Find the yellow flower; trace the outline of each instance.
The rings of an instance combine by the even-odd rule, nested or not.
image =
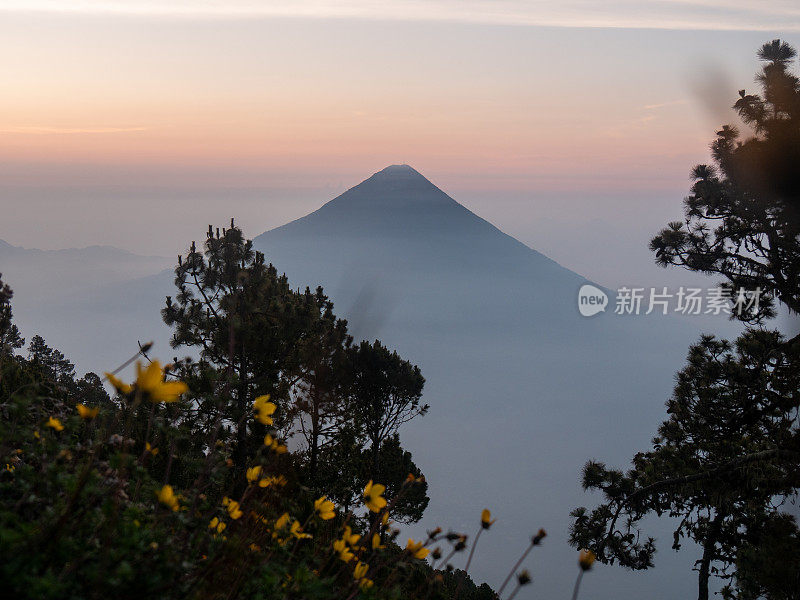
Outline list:
[[[282,454],[286,452],[288,448],[284,445],[281,445],[276,438],[269,434],[267,434],[264,439],[264,444],[270,449],[278,454]]]
[[[76,405],[76,408],[80,417],[85,420],[90,420],[96,417],[99,412],[99,408],[90,408],[80,403]]]
[[[334,551],[338,553],[339,559],[344,562],[348,562],[355,556],[349,549],[345,540],[341,539],[334,541],[333,546]]]
[[[362,591],[364,591],[370,588],[374,585],[374,582],[370,579],[366,578],[362,578],[359,582],[359,586]]]
[[[409,539],[407,544],[406,549],[413,557],[418,559],[422,559],[426,558],[429,553],[429,549],[425,548],[423,542],[415,542],[411,539]]]
[[[273,415],[277,407],[274,403],[269,402],[271,396],[267,395],[263,395],[256,398],[253,405],[255,412],[257,413],[255,419],[263,425],[273,425],[273,420],[271,415]]]
[[[262,470],[262,466],[254,466],[246,470],[246,478],[248,482],[253,482],[259,479]]]
[[[333,502],[327,499],[325,495],[314,501],[314,507],[319,517],[323,520],[328,520],[334,518],[335,514],[334,510],[335,506]]]
[[[290,519],[288,512],[286,512],[280,517],[276,520],[275,525],[275,529],[278,530],[283,529],[288,523]]]
[[[405,484],[424,483],[425,479],[424,475],[416,476],[412,475],[414,474],[409,472],[405,480]]]
[[[60,420],[56,418],[51,416],[45,424],[46,427],[49,427],[58,432],[63,431],[64,427],[60,421]]]
[[[5,467],[6,471],[10,472],[14,472],[15,468],[15,466],[11,465],[8,463],[6,463]]]
[[[371,545],[373,550],[381,549],[385,549],[385,545],[381,545],[381,538],[380,534],[376,533],[372,535]]]
[[[491,512],[487,509],[483,509],[481,516],[481,525],[483,529],[489,529],[496,519],[494,520],[491,519]]]
[[[137,375],[136,384],[137,390],[147,393],[151,402],[158,403],[163,402],[168,403],[177,401],[180,395],[188,391],[188,387],[184,382],[176,381],[165,382],[164,377],[164,373],[159,361],[154,360],[145,368],[142,367],[141,361],[137,361],[136,368]]]
[[[227,526],[225,522],[221,520],[217,517],[214,517],[209,523],[208,527],[211,529],[216,531],[216,533],[221,533]]]
[[[367,573],[369,569],[369,565],[358,561],[354,568],[353,575],[354,579],[359,580],[363,578]]]
[[[174,511],[178,511],[180,507],[179,498],[178,496],[174,494],[173,488],[169,485],[164,485],[160,490],[156,492],[157,498],[159,502]]]
[[[275,485],[276,486],[284,486],[288,483],[286,478],[282,474],[277,476],[272,476],[265,478],[260,479],[258,483],[260,487],[264,488]]]
[[[150,443],[146,441],[145,448],[145,452],[149,453],[153,456],[155,456],[159,453],[159,449],[157,448],[152,447]]]
[[[251,543],[249,547],[249,549],[253,552],[259,552],[261,551],[261,547],[254,543]]]
[[[358,534],[354,534],[350,526],[345,526],[344,531],[342,538],[350,547],[355,547],[359,540],[361,536]]]
[[[389,522],[389,515],[388,510],[381,515],[381,523],[384,527],[388,526]]]
[[[299,522],[296,519],[292,524],[290,528],[290,534],[294,536],[295,538],[300,539],[309,538],[313,537],[310,534],[304,533],[302,528]]]
[[[581,550],[579,557],[579,566],[583,571],[587,571],[591,569],[596,559],[596,556],[593,551],[589,550]]]
[[[365,505],[367,506],[369,510],[375,513],[379,512],[387,505],[387,501],[382,496],[385,490],[385,486],[380,484],[373,484],[372,480],[370,480],[364,489],[363,496]]]
[[[106,378],[117,391],[117,392],[121,394],[126,395],[131,393],[133,389],[131,385],[125,383],[114,375],[114,374],[106,372],[104,374]]]
[[[241,511],[239,502],[232,500],[227,497],[223,497],[223,506],[226,507],[230,517],[235,520],[239,519],[243,516],[243,512]]]

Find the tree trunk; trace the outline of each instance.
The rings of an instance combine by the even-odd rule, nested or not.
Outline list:
[[[246,361],[243,350],[239,359],[239,384],[237,392],[237,412],[239,420],[237,424],[236,439],[236,447],[234,455],[234,472],[238,475],[244,472],[246,466],[247,454],[247,450],[246,446],[247,440],[248,414],[247,416],[248,402],[248,387],[246,365]]]
[[[309,473],[311,482],[314,482],[318,466],[319,442],[319,422],[320,418],[319,409],[319,399],[316,393],[312,390],[311,431],[311,443],[309,465]]]
[[[700,562],[698,588],[698,600],[709,600],[709,594],[710,565],[713,558],[716,543],[721,527],[724,515],[718,510],[713,520],[709,525],[705,541],[703,547],[703,554]]]

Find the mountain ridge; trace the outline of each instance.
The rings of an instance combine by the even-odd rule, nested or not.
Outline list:
[[[125,249],[110,245],[100,244],[95,244],[87,246],[53,249],[30,248],[21,246],[14,245],[0,238],[0,251],[4,251],[25,252],[39,254],[55,254],[72,255],[80,253],[90,253],[92,254],[104,252],[119,256],[134,257],[144,259],[164,259],[168,257],[156,255],[145,255],[136,253]]]

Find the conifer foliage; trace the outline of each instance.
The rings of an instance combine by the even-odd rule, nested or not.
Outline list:
[[[693,191],[685,200],[685,222],[671,223],[650,242],[658,263],[723,276],[725,288],[765,291],[775,297],[754,305],[739,317],[751,326],[733,343],[706,335],[689,350],[687,364],[678,374],[676,385],[651,450],[636,454],[628,472],[592,460],[583,471],[583,488],[601,491],[604,501],[592,510],[581,508],[574,510],[571,543],[594,550],[598,560],[638,570],[653,567],[656,541],[647,535],[641,522],[649,514],[676,517],[672,548],[679,549],[686,538],[695,541],[701,550],[694,567],[698,573],[698,599],[707,600],[714,575],[722,579],[724,598],[781,600],[798,597],[800,585],[796,556],[800,556],[800,530],[783,507],[800,489],[800,335],[765,328],[778,307],[797,313],[800,309],[800,83],[788,68],[796,53],[787,43],[775,40],[761,47],[758,56],[766,64],[757,78],[763,88],[760,95],[740,91],[734,108],[754,134],[743,141],[734,127],[724,126],[712,146],[715,166],[695,166]]]
[[[383,446],[390,440],[402,455],[397,436],[400,426],[428,410],[420,402],[424,381],[419,369],[378,342],[353,345],[345,320],[337,318],[323,289],[292,290],[286,276],[279,273],[231,221],[230,229],[209,227],[202,250],[193,242],[187,255],[180,257],[175,272],[176,296],[167,298],[162,319],[175,330],[171,345],[197,350],[201,359],[182,363],[182,374],[203,410],[204,423],[213,413],[223,436],[232,442],[233,477],[241,481],[250,457],[261,445],[265,435],[297,441],[304,483],[319,490],[321,480],[333,484],[324,491],[345,506],[355,501],[364,485],[379,472],[402,483],[414,462],[380,461],[391,452]],[[255,398],[266,397],[277,406],[270,426],[249,418]],[[414,493],[424,492],[405,518],[418,521],[427,502],[423,483]],[[406,470],[388,473],[390,464]],[[399,508],[412,506],[405,501]]]

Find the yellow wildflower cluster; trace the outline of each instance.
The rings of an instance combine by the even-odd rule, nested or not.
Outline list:
[[[275,438],[271,435],[267,434],[264,439],[264,445],[271,450],[278,454],[283,454],[287,452],[287,446],[283,445]]]
[[[76,406],[77,411],[81,419],[86,420],[91,420],[98,416],[99,411],[99,407],[91,408],[79,403]]]
[[[253,407],[256,414],[255,419],[260,423],[264,425],[273,425],[274,422],[272,416],[276,410],[276,405],[270,401],[270,395],[263,395],[256,398],[253,404]]]
[[[351,526],[345,526],[343,530],[342,539],[350,546],[355,548],[360,540],[361,536],[358,534],[353,533]]]
[[[225,522],[221,520],[217,517],[214,517],[209,523],[208,527],[212,530],[217,534],[221,533],[227,526]]]
[[[145,369],[139,360],[136,364],[137,379],[133,385],[124,383],[112,373],[104,373],[107,379],[118,392],[124,395],[129,395],[134,392],[144,394],[152,403],[169,403],[177,401],[181,395],[188,391],[188,386],[182,381],[165,381],[165,372],[159,361],[154,360]]]
[[[231,519],[236,520],[242,517],[243,513],[238,502],[227,497],[224,497],[222,501],[222,505],[226,508]]]
[[[259,480],[258,485],[263,488],[274,486],[286,486],[288,482],[285,476],[281,475],[275,476],[270,476],[263,478]]]
[[[334,551],[338,554],[339,559],[345,562],[349,562],[355,555],[353,551],[357,549],[357,545],[361,537],[360,535],[353,532],[350,526],[345,526],[343,532],[341,539],[334,541],[333,546]]]
[[[414,558],[419,559],[424,559],[429,555],[429,550],[425,548],[423,542],[415,542],[410,538],[407,543],[406,549]]]
[[[56,418],[51,416],[45,424],[45,427],[48,427],[58,432],[63,431],[64,427],[60,420]]]
[[[174,493],[173,487],[169,485],[165,485],[155,493],[159,502],[173,511],[178,511],[180,508],[179,496]]]
[[[369,569],[369,565],[365,563],[358,561],[354,567],[353,574],[354,579],[359,582],[359,587],[363,590],[368,589],[373,586],[373,581],[365,577]]]
[[[288,482],[285,476],[281,475],[273,476],[265,476],[263,473],[263,468],[259,465],[246,469],[246,478],[248,482],[256,484],[261,488],[265,488],[273,486],[285,486]]]
[[[247,469],[246,472],[246,478],[248,482],[252,483],[256,481],[260,478],[262,471],[262,466],[255,466]]]
[[[290,534],[297,539],[305,539],[313,537],[309,534],[303,533],[303,529],[298,520],[294,520],[290,527]]]

